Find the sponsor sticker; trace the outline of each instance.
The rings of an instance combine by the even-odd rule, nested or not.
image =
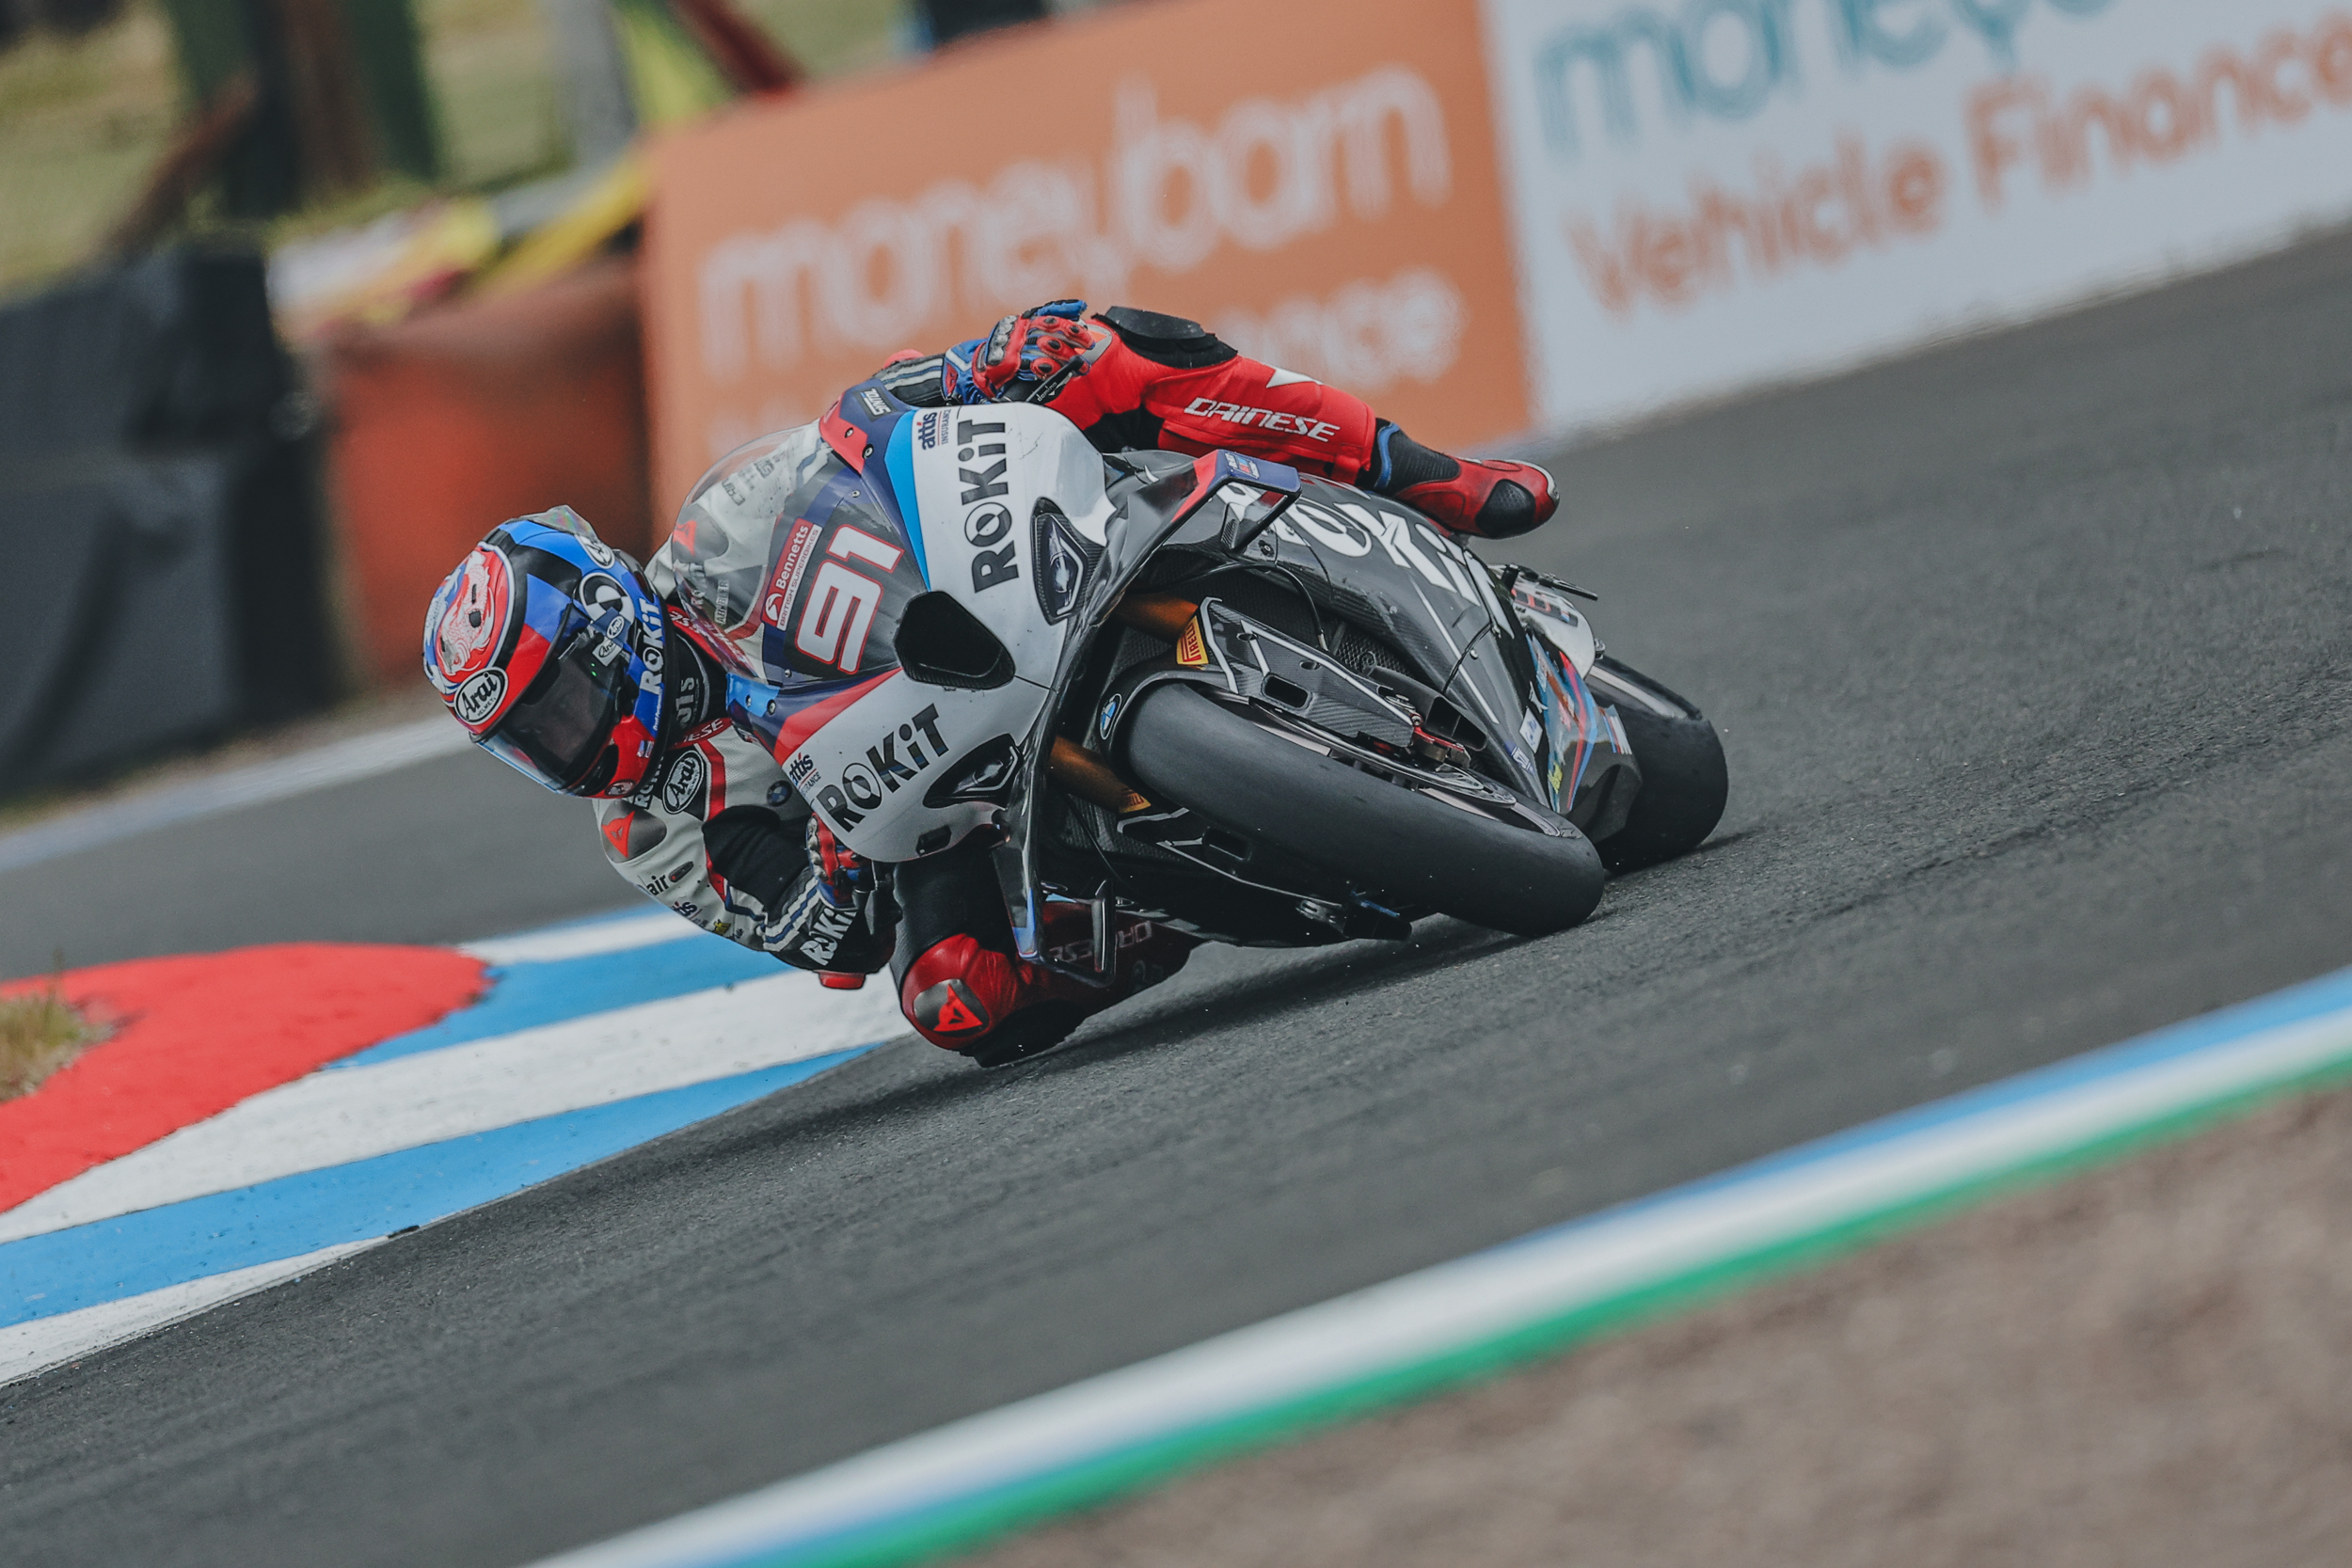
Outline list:
[[[1098,736],[1107,738],[1111,732],[1120,706],[1120,697],[1115,693],[1104,704],[1101,709],[1098,723]]]
[[[848,832],[883,803],[885,792],[894,794],[947,753],[936,705],[929,705],[866,746],[863,761],[850,763],[842,768],[836,784],[818,784],[807,792],[841,832]],[[795,756],[791,773],[797,784],[804,756]],[[813,763],[808,773],[814,779]]]
[[[877,419],[887,417],[890,411],[887,401],[876,388],[865,388],[860,390],[860,400],[870,416]]]
[[[691,749],[683,752],[672,764],[663,781],[660,791],[661,804],[671,812],[680,814],[689,812],[707,784],[709,773],[707,763],[699,751]]]
[[[1610,731],[1614,747],[1621,754],[1631,755],[1633,751],[1622,723],[1616,707],[1613,705],[1602,710]]]
[[[792,604],[802,579],[815,556],[816,542],[822,531],[818,525],[806,519],[797,519],[779,555],[762,601],[761,617],[770,625],[782,630],[787,625]]]
[[[507,679],[503,670],[493,668],[479,672],[458,687],[452,700],[453,710],[461,722],[474,730],[485,725],[501,707],[507,688]]]
[[[988,503],[976,508],[964,519],[963,530],[967,542],[977,547],[993,546],[1004,538],[1012,529],[1012,517],[1009,509],[1000,503]]]
[[[1189,668],[1204,668],[1210,663],[1198,616],[1186,624],[1176,643],[1176,657],[1180,665]]]

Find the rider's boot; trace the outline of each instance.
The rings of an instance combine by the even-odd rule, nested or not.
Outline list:
[[[1373,456],[1359,483],[1414,507],[1454,531],[1495,540],[1526,533],[1550,518],[1558,504],[1551,475],[1538,466],[1509,461],[1459,459],[1418,443],[1385,419],[1378,423]]]
[[[1164,925],[1127,914],[1113,919],[1114,956],[1104,986],[1093,986],[983,943],[968,932],[947,936],[915,957],[901,975],[900,995],[904,1015],[928,1040],[987,1066],[1000,1066],[1041,1052],[1061,1041],[1084,1020],[1166,978],[1183,965],[1198,941]],[[1080,969],[1092,965],[1091,911],[1082,904],[1048,903],[1044,915],[1044,946],[1056,960]]]

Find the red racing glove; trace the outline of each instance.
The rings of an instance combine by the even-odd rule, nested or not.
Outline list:
[[[875,885],[871,866],[834,836],[829,828],[812,815],[808,825],[807,848],[820,894],[827,904],[835,909],[852,909],[864,913],[866,898]]]
[[[1079,319],[1086,308],[1084,301],[1065,300],[1042,305],[1022,314],[1002,318],[988,337],[961,346],[961,354],[951,356],[944,371],[948,397],[965,404],[1003,400],[1015,383],[1056,384],[1077,372],[1106,344],[1111,335]],[[968,356],[968,363],[959,367],[957,358]]]

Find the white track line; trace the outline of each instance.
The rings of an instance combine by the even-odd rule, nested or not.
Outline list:
[[[888,1038],[903,1031],[894,990],[886,985],[848,991],[826,990],[805,974],[787,973],[360,1067],[326,1069],[265,1092],[41,1193],[0,1216],[0,1243],[571,1111],[797,1061]]]
[[[555,961],[629,950],[708,934],[681,916],[663,908],[656,910],[516,936],[462,944],[458,950],[494,966]]]
[[[295,1258],[273,1261],[53,1316],[0,1328],[0,1384],[33,1374],[68,1360],[115,1345],[380,1243],[381,1237],[342,1243]]]
[[[463,751],[471,744],[465,731],[446,716],[419,721],[200,779],[77,810],[0,837],[0,874],[187,820],[294,797]]]
[[[720,1505],[547,1560],[548,1568],[710,1568],[810,1550],[839,1532],[965,1501],[1097,1458],[1415,1365],[1638,1290],[1997,1177],[2039,1161],[2352,1058],[2352,1008],[2101,1075],[1683,1194],[1671,1194],[1510,1246],[1430,1269],[918,1435]]]

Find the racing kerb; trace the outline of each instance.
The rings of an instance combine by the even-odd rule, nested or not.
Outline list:
[[[1812,1264],[2031,1180],[2046,1179],[2191,1130],[2280,1094],[2352,1076],[2352,969],[1852,1130],[1712,1178],[903,1440],[754,1494],[546,1561],[542,1568],[846,1568],[915,1560],[1166,1479],[1185,1469],[1462,1382],[1779,1273]]]

